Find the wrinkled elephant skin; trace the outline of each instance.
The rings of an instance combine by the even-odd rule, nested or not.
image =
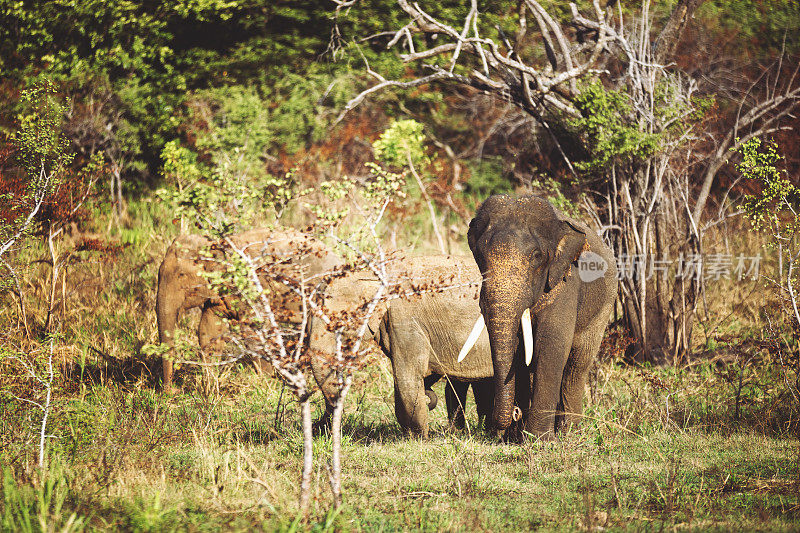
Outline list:
[[[595,232],[556,209],[546,200],[533,196],[516,197],[497,195],[489,198],[480,206],[470,224],[467,240],[483,276],[480,304],[489,337],[493,367],[495,397],[491,423],[497,430],[505,430],[511,423],[514,402],[521,407],[525,431],[537,438],[552,440],[558,427],[578,421],[582,413],[582,400],[587,373],[598,351],[617,293],[616,267],[613,254]],[[527,350],[532,360],[529,367],[519,337],[527,337],[533,343]],[[524,329],[519,326],[524,320],[528,322]]]

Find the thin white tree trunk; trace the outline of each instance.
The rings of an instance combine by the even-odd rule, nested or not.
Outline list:
[[[346,396],[352,383],[352,379],[349,375],[345,380],[335,405],[332,417],[332,444],[330,482],[333,498],[333,502],[334,508],[339,508],[342,502],[341,489],[341,424],[344,405]]]
[[[45,465],[45,455],[46,429],[50,410],[52,394],[52,385],[54,377],[53,362],[53,345],[54,341],[52,337],[50,339],[50,346],[48,358],[48,378],[47,382],[41,382],[45,385],[46,395],[45,402],[42,408],[43,413],[40,431],[39,454],[39,460],[38,464],[40,468],[44,469]]]
[[[313,448],[312,417],[310,401],[307,396],[301,403],[301,412],[303,436],[303,466],[301,479],[300,498],[300,509],[307,516],[310,508],[311,483],[313,468]]]

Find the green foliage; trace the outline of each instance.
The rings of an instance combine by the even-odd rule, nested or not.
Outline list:
[[[196,153],[182,146],[177,139],[166,143],[162,151],[163,169],[163,175],[167,183],[175,187],[180,191],[189,186],[197,182],[203,174],[204,170],[198,162]]]
[[[33,88],[23,91],[20,101],[25,111],[18,116],[19,128],[13,138],[20,152],[19,158],[27,173],[30,181],[30,187],[35,190],[45,174],[51,177],[50,188],[51,192],[57,185],[59,178],[74,156],[69,149],[69,142],[62,132],[61,127],[63,123],[65,108],[62,102],[58,99],[55,87],[51,81],[44,81],[36,84]]]
[[[127,529],[143,533],[169,531],[177,531],[177,508],[173,506],[165,506],[163,496],[159,490],[151,491],[143,491],[140,496],[131,501],[125,510],[128,520]]]
[[[543,195],[547,197],[553,205],[565,213],[576,218],[580,218],[580,210],[576,202],[571,200],[565,196],[559,183],[551,177],[543,176],[539,179],[532,180],[531,187],[535,190],[541,190]]]
[[[195,98],[209,100],[205,106],[194,108],[199,110],[194,112],[195,120],[204,120],[207,126],[197,132],[196,148],[202,153],[208,153],[217,168],[225,167],[227,172],[245,178],[249,176],[261,176],[265,175],[264,160],[268,147],[273,139],[268,103],[259,96],[255,88],[244,86],[231,86],[198,92]]]
[[[406,184],[405,173],[394,173],[373,162],[366,163],[370,176],[366,182],[360,185],[346,175],[338,180],[332,180],[321,183],[320,189],[329,201],[328,205],[303,204],[316,216],[318,225],[326,228],[343,240],[365,251],[374,249],[376,229],[382,218],[389,203],[406,197]],[[351,209],[349,205],[338,207],[345,197],[357,206],[355,220],[350,220]],[[345,255],[354,250],[344,250]]]
[[[374,164],[368,164],[371,174],[378,179],[368,183],[366,192],[369,196],[370,188],[374,186],[376,182],[381,182],[377,189],[380,194],[392,195],[400,190],[400,185],[392,181],[408,174],[408,170],[419,180],[423,188],[425,182],[430,180],[434,161],[426,154],[425,145],[426,138],[423,125],[412,119],[394,120],[373,144],[373,151],[377,160],[390,167],[404,169],[401,175],[394,174],[391,179],[384,179],[390,174],[382,174]],[[418,183],[414,189],[419,196],[426,196]],[[387,188],[395,187],[391,191]]]
[[[65,178],[73,157],[69,144],[61,129],[64,112],[64,105],[57,97],[53,84],[45,81],[22,93],[21,100],[24,111],[18,115],[19,128],[12,134],[12,144],[16,149],[16,156],[24,171],[22,187],[12,188],[5,193],[0,193],[0,256],[7,252],[18,240],[27,236],[34,228],[37,216],[40,221],[43,215],[42,205],[54,194]],[[94,157],[82,171],[87,172],[97,169],[102,163]],[[50,217],[57,216],[56,210],[51,210]],[[86,177],[79,173],[78,177]]]
[[[267,213],[273,213],[277,219],[291,200],[308,192],[298,190],[293,173],[289,172],[282,178],[268,175],[249,177],[236,174],[233,168],[223,163],[214,169],[210,177],[198,179],[198,168],[193,152],[170,143],[164,153],[165,174],[174,177],[181,186],[174,188],[162,188],[157,191],[158,197],[173,205],[175,217],[185,217],[196,226],[214,238],[219,238],[248,229],[264,220]]]
[[[374,163],[366,163],[372,178],[365,184],[363,194],[365,198],[373,203],[374,208],[378,209],[386,202],[396,197],[401,198],[405,198],[405,193],[403,189],[405,181],[404,174],[400,174],[387,171]]]
[[[742,145],[739,151],[743,158],[736,168],[745,178],[757,181],[763,190],[757,195],[746,195],[741,207],[755,228],[768,231],[773,237],[772,245],[791,245],[795,236],[800,228],[800,190],[785,178],[785,172],[778,169],[778,164],[782,158],[777,151],[777,146],[772,142],[762,145],[761,139],[753,138]]]
[[[286,72],[275,78],[275,82],[263,87],[265,107],[269,112],[268,120],[273,133],[271,148],[275,151],[282,150],[288,153],[294,153],[314,143],[322,140],[329,132],[333,119],[354,93],[353,74],[342,65],[331,65],[326,67],[316,64],[310,64],[300,73]]]
[[[404,167],[410,163],[419,168],[421,165],[429,162],[425,154],[424,145],[425,140],[424,127],[421,123],[411,119],[393,121],[384,133],[373,144],[373,148],[376,158],[388,165],[398,167]]]
[[[701,27],[726,37],[723,45],[738,55],[749,57],[754,61],[773,57],[783,49],[790,53],[795,53],[800,50],[800,4],[794,0],[713,0],[704,3],[698,10],[696,16]]]
[[[303,205],[314,214],[319,222],[326,226],[334,226],[338,224],[348,216],[350,212],[350,206],[345,206],[339,209],[333,207],[307,203]],[[344,198],[353,191],[353,183],[345,177],[344,179],[331,181],[325,181],[320,184],[320,191],[333,205]]]
[[[267,5],[249,0],[176,0],[154,3],[131,2],[126,0],[71,2],[52,0],[29,5],[18,1],[0,0],[0,70],[14,86],[30,85],[43,76],[57,80],[63,90],[81,95],[81,100],[109,101],[104,110],[114,128],[109,132],[123,152],[125,169],[141,172],[149,165],[154,170],[165,143],[175,137],[181,124],[180,109],[190,91],[239,84],[243,87],[262,83],[271,108],[294,150],[305,134],[302,121],[292,123],[282,119],[300,116],[308,119],[312,114],[299,112],[298,108],[313,109],[331,81],[328,74],[301,75],[288,73],[314,70],[306,68],[323,52],[329,43],[331,5],[320,0],[299,5],[292,2],[273,2]],[[282,112],[282,102],[287,104],[284,117]],[[313,137],[319,138],[322,130],[317,130]]]
[[[86,518],[68,510],[67,502],[70,496],[68,482],[61,467],[57,467],[44,474],[41,480],[31,485],[18,483],[8,468],[3,469],[2,502],[0,506],[0,528],[4,531],[13,531],[23,533],[34,533],[56,531],[66,533],[83,531],[86,526]]]
[[[758,182],[762,189],[759,195],[746,195],[741,206],[753,226],[767,235],[767,246],[776,251],[780,267],[776,278],[769,280],[780,301],[779,322],[776,326],[768,319],[773,310],[763,309],[765,321],[769,324],[766,335],[781,364],[782,383],[793,398],[797,398],[800,375],[800,354],[797,343],[797,333],[800,326],[800,279],[797,274],[800,255],[800,190],[785,178],[786,172],[778,169],[781,158],[774,143],[762,143],[761,139],[755,137],[742,144],[739,151],[742,158],[737,168],[744,177]],[[789,335],[780,330],[788,326]]]
[[[475,159],[467,161],[467,167],[470,173],[465,185],[464,194],[474,197],[477,202],[481,201],[492,194],[509,193],[513,191],[512,183],[503,174],[503,164],[500,157],[485,157],[479,160]]]
[[[645,159],[658,151],[660,140],[658,134],[643,132],[634,118],[631,104],[628,97],[624,92],[605,88],[599,80],[594,80],[583,85],[574,103],[582,117],[571,121],[571,126],[586,140],[585,145],[590,156],[587,161],[577,163],[575,167],[584,172],[596,171],[606,168],[611,162],[626,162]]]

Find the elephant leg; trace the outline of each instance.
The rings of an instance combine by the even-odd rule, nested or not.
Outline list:
[[[225,342],[222,337],[227,331],[227,326],[218,314],[222,307],[209,302],[204,303],[197,331],[201,357],[203,362],[207,365],[211,362],[212,358],[211,356],[220,354],[224,350]],[[212,383],[218,382],[215,378],[216,372],[214,368],[210,366],[203,366],[203,384],[206,394],[210,393]]]
[[[408,381],[402,381],[395,379],[395,412],[398,422],[405,433],[418,435],[424,439],[428,439],[428,398],[425,393],[422,377],[415,383]]]
[[[173,381],[174,369],[172,359],[175,350],[170,350],[162,356],[162,389],[167,394],[171,394],[173,391]]]
[[[575,318],[574,305],[571,315],[568,310],[570,306],[554,304],[551,310],[538,318],[535,337],[536,356],[533,362],[535,366],[531,404],[525,424],[525,429],[534,438],[542,440],[553,440],[555,436],[555,421],[560,399],[562,378],[574,337]]]
[[[424,438],[428,438],[429,398],[426,394],[426,377],[428,373],[431,350],[427,335],[416,326],[414,321],[405,316],[387,311],[382,328],[386,333],[386,338],[392,341],[387,345],[390,349],[395,391],[395,411],[398,421],[405,432],[415,434]]]
[[[494,384],[492,378],[486,378],[471,383],[476,405],[479,422],[485,428],[492,414],[494,399]]]
[[[395,410],[398,421],[406,432],[419,435],[423,438],[428,438],[428,423],[429,399],[425,392],[425,381],[422,370],[422,366],[414,359],[395,352],[392,359],[393,371],[395,386]]]
[[[159,336],[159,343],[170,347],[162,356],[162,390],[169,395],[172,391],[174,368],[173,364],[174,352],[173,340],[179,312],[184,302],[184,295],[182,290],[169,281],[164,265],[159,272],[159,277],[156,302],[156,311]]]
[[[584,331],[576,333],[573,344],[570,357],[565,368],[561,385],[561,400],[563,415],[557,422],[557,429],[562,425],[566,428],[576,423],[580,420],[583,410],[582,402],[585,389],[586,378],[589,370],[599,350],[605,328],[605,320],[599,319],[592,321]],[[609,313],[598,315],[604,317]]]
[[[465,428],[465,407],[469,383],[458,381],[448,378],[445,384],[445,396],[449,422],[451,426],[461,429]]]
[[[311,363],[312,374],[325,400],[325,412],[314,424],[314,432],[323,432],[329,430],[332,420],[333,408],[338,392],[337,376],[330,363],[330,359],[333,355],[335,350],[335,335],[328,331],[322,320],[312,317],[309,327],[309,352]]]
[[[224,350],[225,342],[223,336],[228,330],[227,326],[219,316],[220,306],[207,302],[203,307],[197,331],[199,345],[204,362],[208,362],[211,354],[219,354]]]

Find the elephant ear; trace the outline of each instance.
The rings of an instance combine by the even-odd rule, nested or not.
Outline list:
[[[567,220],[560,221],[561,233],[556,248],[554,256],[548,268],[547,291],[553,290],[569,273],[570,266],[583,252],[588,250],[588,243],[585,232],[575,225]]]
[[[378,335],[381,329],[385,312],[385,306],[382,308],[376,309],[373,313],[368,322],[368,326],[369,334],[374,337]]]
[[[480,234],[485,228],[485,223],[483,228],[479,228],[480,224],[481,225],[477,218],[473,218],[470,222],[467,237],[469,247],[473,254],[475,253],[476,247],[475,249],[476,242]]]

